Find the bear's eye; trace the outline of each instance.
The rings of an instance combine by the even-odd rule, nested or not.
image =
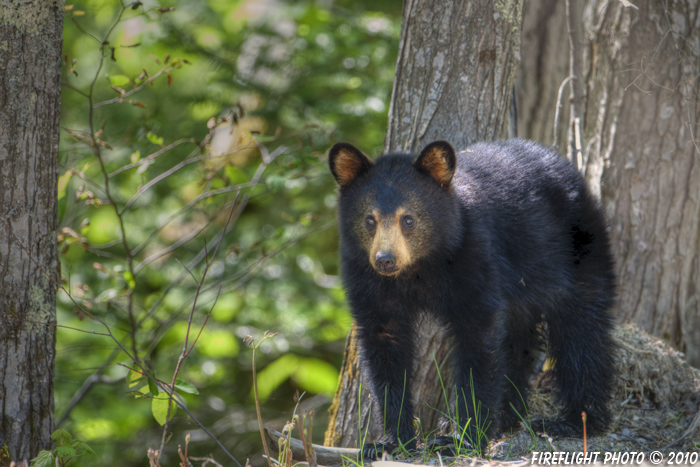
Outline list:
[[[373,216],[369,215],[368,215],[365,220],[366,226],[369,227],[373,227],[376,225],[376,221]]]
[[[403,222],[405,226],[409,227],[413,227],[415,224],[415,219],[410,216],[406,216],[403,218]]]

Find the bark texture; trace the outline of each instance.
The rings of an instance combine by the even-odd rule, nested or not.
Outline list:
[[[610,219],[612,243],[617,260],[619,301],[617,311],[619,321],[633,323],[645,330],[666,339],[686,353],[690,364],[700,367],[700,292],[697,285],[700,278],[700,124],[700,80],[700,13],[696,0],[632,1],[638,9],[615,2],[600,1],[585,2],[581,12],[582,40],[580,53],[583,65],[576,82],[584,83],[581,121],[583,173],[602,200]],[[548,89],[539,89],[548,97],[539,101],[518,102],[520,119],[527,119],[528,113],[550,121],[519,122],[520,136],[548,141],[546,127],[553,122],[552,98],[558,90],[550,83],[561,82],[571,71],[563,73],[553,64],[557,60],[547,51],[567,38],[550,32],[560,29],[566,18],[557,10],[532,37],[523,36],[524,69],[540,75],[553,73]],[[526,99],[535,91],[530,77],[520,77],[518,99]],[[548,0],[534,0],[528,10],[525,22],[527,31],[529,12],[543,8]],[[574,128],[570,119],[563,127]]]
[[[514,0],[493,1],[425,0],[407,0],[404,5],[402,29],[394,88],[390,107],[389,122],[384,151],[414,151],[435,140],[442,139],[448,140],[457,148],[463,148],[476,141],[493,140],[504,135],[512,87],[516,76],[522,18],[522,2]]]
[[[566,147],[568,131],[567,127],[569,112],[569,82],[563,83],[569,75],[569,50],[567,40],[567,21],[565,11],[566,3],[560,0],[531,0],[525,3],[523,18],[521,49],[521,62],[515,88],[518,136],[561,148]],[[554,121],[558,104],[559,106],[559,120],[555,137]],[[562,87],[562,99],[558,101],[558,89]]]
[[[51,449],[50,436],[53,429],[53,386],[55,343],[55,286],[40,268],[52,275],[57,275],[56,231],[57,225],[56,192],[60,105],[60,66],[64,1],[56,0],[13,1],[1,0],[0,5],[0,173],[0,361],[0,446],[7,444],[11,458],[17,461],[32,458],[42,449]],[[17,243],[15,237],[27,248],[29,255]]]
[[[402,29],[394,88],[390,107],[388,128],[384,151],[418,151],[425,145],[435,140],[448,140],[458,149],[477,141],[495,139],[506,135],[511,94],[517,73],[522,16],[522,2],[515,0],[482,0],[465,2],[460,0],[407,0],[404,4]],[[347,341],[346,352],[337,393],[331,408],[331,418],[325,437],[325,445],[357,447],[364,436],[364,429],[369,422],[367,441],[378,439],[382,433],[381,416],[370,399],[358,359],[356,336],[354,329]],[[418,325],[416,372],[413,381],[415,404],[424,434],[437,428],[440,417],[446,410],[445,400],[452,397],[442,391],[438,368],[446,388],[451,387],[451,368],[448,361],[449,343],[443,338],[438,325],[426,314]]]

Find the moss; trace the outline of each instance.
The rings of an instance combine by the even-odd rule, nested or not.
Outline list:
[[[0,11],[0,25],[3,27],[13,27],[31,36],[37,36],[43,33],[46,24],[54,21],[55,15],[55,9],[63,10],[65,5],[65,0],[54,0],[51,2],[28,2],[17,0],[10,0]]]
[[[511,25],[519,30],[522,20],[522,5],[519,5],[519,1],[507,0],[497,0],[494,4],[494,9],[497,14]]]
[[[30,287],[29,296],[29,306],[25,318],[25,329],[31,333],[42,334],[46,332],[47,324],[51,324],[55,323],[55,304],[47,302],[45,291],[39,286],[34,285]]]

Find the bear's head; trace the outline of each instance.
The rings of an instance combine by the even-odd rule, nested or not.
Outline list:
[[[349,143],[336,143],[329,152],[330,170],[340,187],[339,214],[343,242],[359,246],[376,272],[385,276],[397,276],[437,249],[446,247],[454,242],[459,215],[454,196],[450,186],[456,167],[455,151],[448,142],[436,141],[426,146],[417,157],[406,154],[390,154],[381,156],[374,162]]]

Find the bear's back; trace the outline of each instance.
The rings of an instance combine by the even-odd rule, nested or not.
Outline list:
[[[454,176],[453,187],[464,204],[474,207],[491,207],[517,210],[548,206],[555,210],[559,208],[571,209],[575,205],[592,201],[582,177],[568,161],[552,149],[530,141],[512,139],[505,141],[478,143],[462,151],[457,154],[457,169]]]

